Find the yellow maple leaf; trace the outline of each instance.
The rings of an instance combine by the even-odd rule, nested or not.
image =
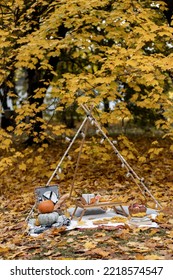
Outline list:
[[[77,225],[85,225],[86,223],[87,222],[80,220],[82,221],[78,221]]]
[[[5,139],[3,142],[4,145],[8,146],[12,143],[11,139]]]
[[[19,169],[23,171],[26,171],[26,165],[23,161],[19,166]]]
[[[146,157],[145,156],[141,156],[140,158],[139,156],[139,161],[142,163],[146,162]]]
[[[13,131],[14,129],[14,127],[12,126],[8,126],[7,129],[9,132]]]
[[[91,242],[86,242],[84,245],[85,249],[90,249],[88,250],[95,248],[96,246],[97,245]]]

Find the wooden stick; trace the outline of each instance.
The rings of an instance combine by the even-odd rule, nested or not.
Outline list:
[[[81,143],[79,152],[76,165],[73,177],[73,179],[70,192],[69,198],[71,198],[74,187],[74,185],[75,181],[78,168],[80,159],[82,152],[83,147],[84,145],[86,134],[88,127],[89,122],[87,122],[85,127],[84,134],[83,138]]]
[[[104,137],[109,143],[112,147],[114,151],[117,156],[125,166],[126,168],[130,173],[130,174],[134,181],[136,185],[137,185],[144,196],[145,198],[145,193],[147,192],[156,204],[160,209],[162,208],[160,204],[151,193],[142,180],[131,167],[123,157],[118,150],[111,141],[108,137],[104,132],[100,126],[97,121],[92,115],[92,114],[89,110],[86,105],[82,105],[82,107],[86,113],[90,115],[90,116],[93,120],[96,126],[100,131]],[[143,190],[140,186],[140,183],[143,188]],[[137,182],[136,181],[136,180],[140,182],[139,183]]]
[[[72,183],[69,197],[71,198],[74,187],[74,185],[75,181],[78,168],[81,155],[85,140],[87,131],[88,130],[89,120],[87,120],[87,122],[85,124],[85,128],[83,134],[84,132],[83,138],[81,143],[79,152],[76,165],[75,169]],[[90,114],[93,108],[93,105],[90,110],[89,108],[88,111],[87,117],[88,119],[88,114]]]
[[[51,176],[46,185],[46,186],[50,186],[49,185],[56,173],[58,169],[62,163],[64,159],[68,154],[69,151],[77,137],[83,127],[88,119],[88,117],[86,116],[78,130],[75,135],[67,149],[61,159],[54,171]]]

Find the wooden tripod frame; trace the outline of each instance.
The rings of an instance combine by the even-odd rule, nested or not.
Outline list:
[[[139,188],[144,197],[146,198],[146,194],[148,194],[152,199],[156,205],[157,210],[161,209],[162,208],[160,204],[151,193],[144,183],[144,179],[139,177],[136,173],[120,153],[113,143],[104,132],[95,118],[92,113],[93,107],[89,108],[88,108],[86,104],[82,104],[81,106],[85,112],[86,116],[71,142],[70,142],[69,146],[61,159],[49,180],[48,179],[47,186],[48,186],[60,167],[62,162],[67,155],[71,147],[75,141],[77,137],[81,132],[83,133],[83,137],[80,148],[74,173],[73,179],[72,183],[69,198],[70,196],[71,198],[74,187],[74,183],[76,178],[77,171],[79,164],[80,158],[82,151],[88,126],[89,121],[97,127],[97,128],[112,147],[114,152],[121,162],[123,167],[127,170],[128,174]],[[80,218],[78,219],[81,219],[87,209],[102,207],[113,207],[116,212],[123,215],[127,216],[127,214],[124,210],[122,206],[125,203],[119,202],[103,202],[92,204],[84,204],[80,201],[78,201],[77,200],[75,209],[72,215],[72,218],[74,215],[78,207],[82,208],[82,212]],[[115,208],[118,204],[120,207],[120,209]]]

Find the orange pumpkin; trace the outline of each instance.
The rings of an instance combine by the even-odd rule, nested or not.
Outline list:
[[[45,213],[49,213],[53,212],[54,208],[54,203],[50,200],[47,200],[40,202],[38,206],[38,208],[39,212],[43,214]]]

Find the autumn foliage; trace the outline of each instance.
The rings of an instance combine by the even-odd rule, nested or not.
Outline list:
[[[172,192],[173,110],[173,57],[172,26],[171,19],[172,7],[169,1],[139,1],[135,0],[117,1],[76,0],[62,1],[3,0],[0,4],[0,100],[1,117],[0,138],[0,182],[1,206],[1,225],[3,229],[2,244],[0,250],[3,258],[32,258],[33,249],[36,258],[64,258],[63,249],[72,242],[77,258],[92,256],[94,258],[122,258],[118,252],[128,251],[123,257],[130,258],[129,254],[136,248],[132,259],[153,258],[172,258],[170,238],[173,238],[171,209],[172,205]],[[45,185],[68,145],[67,138],[71,140],[85,115],[80,105],[85,103],[90,108],[106,134],[110,137],[111,141],[116,140],[118,148],[122,155],[139,174],[145,178],[150,189],[166,210],[157,220],[162,224],[160,229],[143,231],[144,235],[137,229],[134,234],[129,228],[113,234],[102,232],[94,232],[97,242],[84,241],[85,237],[80,232],[81,247],[75,241],[76,232],[66,234],[64,241],[60,240],[61,230],[49,233],[48,238],[56,240],[61,248],[53,252],[51,245],[48,251],[40,250],[41,239],[34,241],[27,237],[19,220],[23,222],[34,201],[33,191],[36,186]],[[104,196],[116,196],[128,203],[141,198],[139,191],[127,177],[120,163],[106,141],[100,144],[101,136],[90,123],[75,184],[74,197],[78,197],[83,192],[97,192]],[[69,193],[82,136],[80,135],[62,165],[62,171],[52,182],[60,184],[62,194]],[[108,245],[110,250],[98,247],[101,242]],[[130,236],[132,240],[127,244],[122,243]],[[13,233],[15,231],[14,246],[12,246]],[[15,251],[21,244],[21,250]],[[144,247],[138,246],[141,241]],[[70,200],[68,206],[74,202]],[[165,237],[165,244],[161,241]],[[27,247],[28,254],[24,253]],[[149,206],[153,206],[150,200]]]

